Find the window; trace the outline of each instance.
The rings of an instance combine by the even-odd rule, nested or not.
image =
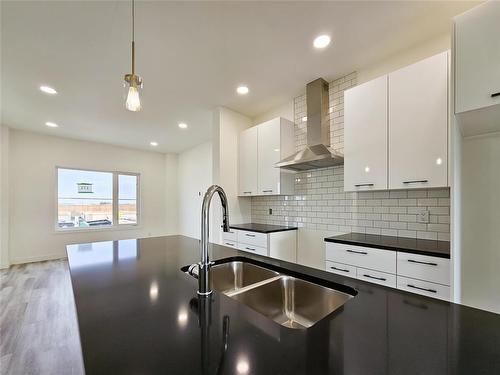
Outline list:
[[[122,225],[134,225],[138,224],[139,215],[138,204],[139,175],[130,173],[94,171],[77,169],[57,168],[57,228],[62,230],[71,228],[75,229],[88,228],[111,228]]]

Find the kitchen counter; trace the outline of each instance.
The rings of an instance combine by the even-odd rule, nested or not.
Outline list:
[[[500,374],[500,315],[413,294],[274,259],[236,251],[222,246],[212,245],[212,260],[233,257],[245,258],[252,262],[342,290],[353,287],[358,293],[341,308],[306,330],[294,330],[281,326],[232,299],[215,291],[207,302],[200,301],[197,296],[197,280],[180,271],[180,267],[199,261],[199,241],[181,236],[126,240],[72,245],[67,247],[86,374],[371,374]],[[198,310],[203,304],[206,312],[199,317]]]
[[[243,230],[247,231],[263,233],[265,234],[279,232],[292,230],[296,230],[299,228],[295,227],[283,226],[266,224],[250,223],[246,223],[244,224],[238,224],[230,225],[230,228],[233,229]]]
[[[429,240],[390,236],[375,235],[359,233],[350,233],[346,234],[325,238],[325,242],[330,242],[377,248],[396,251],[432,256],[450,259],[450,242],[446,241]]]

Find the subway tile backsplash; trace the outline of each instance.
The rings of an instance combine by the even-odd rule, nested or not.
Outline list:
[[[283,225],[290,225],[334,232],[356,232],[427,239],[450,240],[450,197],[448,188],[437,189],[397,190],[374,192],[344,192],[344,171],[343,166],[332,167],[296,173],[295,194],[288,196],[272,196],[252,197],[251,213],[253,222]],[[336,151],[343,152],[343,91],[356,85],[356,73],[352,73],[330,83],[330,113],[331,145]],[[294,99],[295,136],[296,150],[301,149],[306,143],[306,122],[302,120],[306,114],[306,105],[305,94]],[[423,211],[429,211],[429,223],[420,223],[417,216]],[[268,214],[272,208],[272,215]]]

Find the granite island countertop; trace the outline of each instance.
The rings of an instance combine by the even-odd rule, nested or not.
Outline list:
[[[212,261],[234,256],[337,289],[353,288],[358,294],[340,308],[307,330],[295,330],[284,327],[230,298],[215,291],[208,302],[208,312],[203,319],[198,315],[197,280],[180,271],[180,267],[199,261],[199,241],[181,236],[162,237],[78,244],[67,247],[85,369],[87,374],[322,374],[468,374],[500,374],[500,315],[361,281],[287,262],[237,251],[223,246],[211,245]],[[202,335],[201,322],[205,322]]]

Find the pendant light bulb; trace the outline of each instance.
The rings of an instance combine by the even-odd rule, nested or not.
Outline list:
[[[126,103],[126,108],[130,111],[140,111],[141,109],[141,104],[140,99],[139,92],[138,88],[134,86],[130,86],[128,91]]]

